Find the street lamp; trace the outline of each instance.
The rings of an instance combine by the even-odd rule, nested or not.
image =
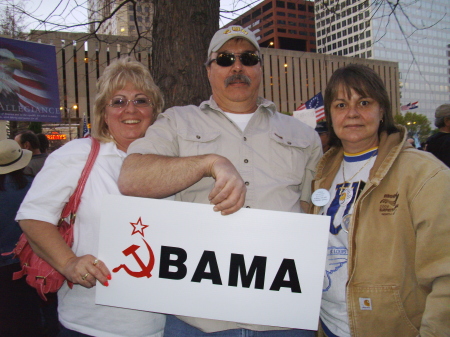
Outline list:
[[[76,111],[78,108],[79,107],[75,104],[70,108],[66,108],[61,106],[60,108],[61,112],[62,110],[66,110],[68,116],[69,132],[69,140],[72,140],[71,127],[71,111],[72,109]]]

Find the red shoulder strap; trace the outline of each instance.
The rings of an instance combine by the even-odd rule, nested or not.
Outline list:
[[[79,179],[77,187],[64,208],[61,214],[61,218],[66,218],[71,214],[75,214],[78,208],[85,185],[88,178],[91,170],[94,164],[100,148],[100,144],[95,138],[91,138],[92,141],[91,150],[84,168]]]

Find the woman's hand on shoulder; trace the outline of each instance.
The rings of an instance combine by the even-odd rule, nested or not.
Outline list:
[[[103,286],[109,286],[108,281],[111,280],[111,273],[103,262],[92,255],[86,255],[79,257],[73,257],[68,260],[64,267],[62,272],[67,279],[71,282],[75,284],[79,284],[87,288],[90,288],[96,285],[97,279]]]

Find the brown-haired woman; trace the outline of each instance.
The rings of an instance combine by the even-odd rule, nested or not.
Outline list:
[[[448,223],[450,218],[450,170],[432,156],[416,149],[406,142],[407,133],[404,127],[394,125],[389,97],[381,79],[372,69],[361,65],[352,64],[335,71],[327,86],[324,100],[332,147],[319,162],[313,184],[313,202],[312,213],[330,216],[329,243],[321,309],[320,333],[329,336],[403,336],[450,336],[450,227]]]

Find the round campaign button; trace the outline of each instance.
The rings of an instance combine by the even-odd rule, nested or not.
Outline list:
[[[313,193],[311,197],[312,203],[316,206],[323,206],[327,204],[329,202],[330,198],[330,194],[328,190],[324,189],[318,189]]]

